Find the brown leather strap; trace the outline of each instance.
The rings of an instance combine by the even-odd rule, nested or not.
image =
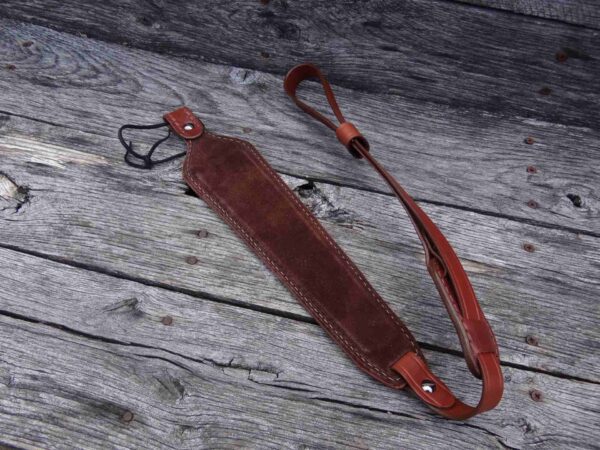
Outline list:
[[[393,177],[379,164],[369,151],[368,143],[355,126],[346,121],[337,103],[330,85],[325,77],[317,67],[311,64],[302,64],[290,69],[283,82],[285,91],[301,109],[335,131],[340,142],[357,158],[365,158],[389,185],[406,210],[424,247],[427,268],[446,307],[458,334],[467,364],[474,376],[482,379],[482,394],[479,404],[474,407],[462,403],[450,391],[429,369],[423,357],[415,351],[409,351],[392,364],[392,369],[401,375],[419,397],[440,414],[453,419],[464,419],[495,407],[501,399],[503,391],[503,379],[500,367],[497,344],[492,331],[480,307],[468,278],[456,254],[439,229]],[[299,99],[296,94],[299,84],[307,78],[318,78],[324,88],[327,99],[340,125],[336,126],[332,121]]]

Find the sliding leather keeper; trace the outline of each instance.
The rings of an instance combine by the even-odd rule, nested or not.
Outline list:
[[[288,74],[285,84],[286,91],[302,109],[335,130],[338,138],[355,157],[367,159],[392,187],[405,206],[425,247],[427,266],[457,328],[471,372],[483,379],[484,391],[478,407],[467,406],[454,397],[447,387],[431,373],[412,334],[373,288],[363,275],[312,214],[251,144],[245,141],[208,132],[200,120],[185,106],[163,117],[172,130],[186,141],[187,153],[183,168],[184,180],[245,242],[360,368],[387,386],[401,390],[408,384],[418,396],[434,409],[447,417],[463,419],[495,406],[502,394],[502,380],[494,337],[478,305],[460,262],[443,236],[425,214],[369,153],[367,141],[352,124],[345,122],[326,79],[314,65],[300,65]],[[296,88],[303,79],[315,76],[321,80],[330,104],[342,125],[338,126],[296,98]]]

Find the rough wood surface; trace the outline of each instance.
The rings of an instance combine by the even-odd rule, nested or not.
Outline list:
[[[13,117],[5,126],[5,138],[0,140],[3,169],[28,195],[24,206],[5,209],[0,242],[6,245],[168,287],[307,318],[307,313],[218,217],[197,198],[187,195],[177,165],[147,173],[126,167],[114,151],[114,139],[40,124]],[[588,351],[596,333],[598,281],[597,268],[600,261],[600,239],[435,205],[423,205],[452,243],[463,260],[501,344],[503,361],[599,381],[598,356]],[[411,225],[395,197],[286,176],[287,180],[364,272],[384,298],[389,301],[422,342],[457,350],[457,339],[424,266],[422,251]],[[50,137],[52,145],[25,137],[24,133]],[[198,257],[198,263],[191,266],[185,262],[188,255]],[[535,336],[538,345],[527,344],[527,336]],[[207,230],[208,237],[198,238],[196,230]],[[534,245],[535,252],[525,251],[525,244]],[[579,314],[568,320],[574,308]],[[80,141],[74,149],[68,142]],[[87,153],[100,148],[102,154]]]
[[[600,29],[600,4],[595,0],[457,0],[466,3],[494,8],[537,17],[556,20],[597,29]]]
[[[587,448],[588,443],[600,438],[599,427],[589,426],[596,421],[600,390],[597,384],[579,382],[505,367],[506,395],[499,409],[463,424],[443,422],[406,393],[393,391],[375,382],[354,367],[316,325],[150,287],[7,250],[0,250],[0,265],[5,289],[0,291],[0,344],[3,349],[0,368],[0,425],[3,444],[59,448],[92,447],[247,448],[432,448],[460,442],[466,447],[509,448],[533,447],[554,448]],[[435,369],[453,380],[462,380],[463,364],[458,357],[428,351]],[[454,383],[459,392],[470,391],[475,383]],[[531,400],[531,390],[542,392],[542,401]],[[133,414],[133,421],[125,423],[127,410]],[[174,320],[165,326],[162,319],[168,315]]]
[[[0,70],[0,89],[4,89],[2,110],[73,128],[114,137],[117,128],[124,123],[155,123],[160,114],[184,103],[196,110],[212,130],[251,139],[277,169],[287,173],[370,189],[385,190],[385,186],[371,169],[349,157],[328,129],[302,113],[283,93],[281,78],[262,73],[166,57],[54,32],[40,27],[4,21],[0,34],[0,49],[11,69]],[[337,88],[336,93],[343,108],[369,139],[378,157],[414,197],[430,202],[550,224],[600,235],[600,204],[598,187],[600,154],[597,150],[600,129],[566,126],[525,118],[502,119],[497,115],[406,101],[397,96],[358,92]],[[307,96],[313,103],[325,104],[322,92],[312,85]],[[536,142],[530,146],[523,142],[528,135]],[[565,113],[584,111],[565,106]],[[110,146],[109,153],[119,153],[121,148]],[[536,99],[536,108],[546,100]],[[526,172],[530,165],[535,174]]]
[[[595,30],[539,20],[453,2],[429,0],[328,1],[310,0],[300,2],[281,0],[267,2],[238,0],[225,2],[181,2],[173,0],[142,2],[135,0],[107,0],[100,3],[90,0],[10,0],[0,3],[0,16],[24,20],[70,32],[152,51],[275,73],[282,75],[299,62],[312,61],[324,68],[332,81],[348,87],[391,95],[439,107],[451,107],[480,116],[484,114],[511,118],[521,116],[549,122],[599,128],[597,105],[600,101],[600,36]],[[551,88],[554,94],[541,97],[538,91],[545,86]],[[563,64],[557,61],[556,52],[564,52],[568,58]]]
[[[599,440],[600,355],[598,321],[600,250],[600,121],[596,112],[600,94],[600,37],[589,23],[598,9],[592,6],[582,15],[553,17],[554,11],[524,11],[524,1],[471,0],[489,8],[443,1],[240,2],[106,1],[7,0],[0,5],[0,447],[35,448],[557,448],[594,448]],[[181,183],[179,161],[146,173],[125,166],[115,130],[124,123],[155,123],[163,112],[185,103],[194,109],[212,130],[253,141],[415,333],[433,367],[464,398],[476,402],[479,386],[467,373],[453,330],[423,265],[423,253],[403,211],[368,167],[348,156],[329,131],[302,114],[282,93],[282,75],[294,64],[307,59],[322,65],[330,77],[343,109],[370,140],[375,153],[440,226],[460,255],[499,340],[507,390],[499,409],[461,424],[441,419],[408,394],[387,389],[358,370],[227,227]],[[324,106],[321,89],[309,83],[301,93],[311,102]],[[140,148],[152,142],[159,133],[133,134]],[[181,151],[175,138],[158,152]]]

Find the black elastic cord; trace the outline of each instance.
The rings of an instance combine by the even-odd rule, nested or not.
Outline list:
[[[141,154],[133,150],[132,144],[131,140],[127,143],[123,137],[123,130],[128,129],[144,130],[161,128],[162,127],[169,127],[166,122],[162,122],[162,123],[150,125],[137,125],[127,124],[122,126],[118,131],[118,139],[126,150],[124,157],[125,162],[130,166],[141,169],[151,169],[154,165],[164,163],[175,159],[185,155],[186,151],[158,160],[152,160],[152,155],[158,146],[165,141],[171,136],[171,129],[168,128],[168,133],[166,137],[160,139],[154,143],[146,154]],[[142,161],[142,163],[139,163],[132,160],[132,157]]]

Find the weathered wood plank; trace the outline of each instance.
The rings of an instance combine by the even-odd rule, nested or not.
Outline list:
[[[245,1],[188,3],[166,0],[155,2],[108,0],[101,4],[88,0],[35,0],[26,2],[10,0],[0,4],[0,15],[153,51],[282,74],[295,63],[310,60],[324,67],[334,82],[349,87],[396,95],[423,103],[469,110],[477,117],[485,113],[506,117],[523,116],[545,121],[599,128],[597,105],[600,101],[600,83],[596,74],[600,72],[600,37],[595,30],[532,19],[526,16],[501,14],[494,10],[478,8],[453,2],[427,0],[359,2],[348,0],[332,2]],[[540,100],[538,92],[544,85],[553,88],[553,94]],[[560,50],[571,56],[564,64],[557,62],[555,55]]]
[[[498,409],[462,424],[438,418],[411,396],[388,389],[357,370],[316,325],[158,289],[7,250],[0,250],[0,306],[0,345],[3,351],[0,361],[0,415],[1,443],[21,446],[80,447],[156,447],[197,448],[202,447],[351,448],[421,448],[465,446],[471,448],[587,448],[600,437],[596,423],[600,388],[596,385],[505,367],[506,396]],[[464,379],[464,365],[458,357],[427,351],[433,366],[459,390],[475,397],[476,384]],[[543,393],[540,403],[530,398],[532,388]],[[135,418],[128,424],[122,422],[124,411],[131,411]],[[165,314],[174,318],[171,326],[161,323]]]
[[[15,182],[12,191],[28,192],[18,209],[12,199],[7,199],[7,206],[1,213],[0,243],[158,285],[308,318],[304,310],[203,202],[186,194],[177,166],[146,172],[131,169],[118,160],[87,151],[112,147],[114,139],[13,118],[5,124],[5,136],[0,139],[1,170]],[[425,209],[451,240],[472,278],[477,293],[499,339],[504,361],[595,380],[599,379],[597,355],[589,349],[595,345],[600,239],[444,207],[424,204]],[[407,218],[393,197],[344,187],[313,183],[289,175],[286,179],[404,320],[423,342],[446,348],[458,348],[456,337],[424,267],[422,251]],[[50,145],[21,136],[25,129],[28,134],[44,135],[54,143]],[[187,256],[198,257],[197,265],[186,264]],[[199,238],[196,233],[199,229],[208,231],[208,236]],[[523,250],[526,243],[534,245],[533,253]]]
[[[199,112],[209,127],[216,131],[250,138],[277,169],[287,173],[372,189],[386,189],[374,172],[347,155],[329,130],[304,115],[283,95],[280,78],[262,73],[166,57],[54,32],[40,27],[3,21],[0,33],[0,50],[12,69],[0,70],[0,87],[3,91],[3,110],[60,124],[75,129],[112,136],[122,123],[154,123],[162,113],[184,103]],[[600,130],[563,126],[526,118],[501,119],[497,115],[409,102],[397,96],[369,94],[336,89],[341,104],[372,143],[373,151],[415,197],[429,201],[558,225],[600,235],[599,151]],[[322,105],[325,101],[316,86],[309,86],[307,98]],[[122,150],[117,145],[97,149],[99,154],[112,156]],[[533,136],[534,145],[524,144],[525,136]],[[547,100],[539,98],[532,101],[536,108]],[[535,173],[526,172],[530,165]]]
[[[466,3],[489,7],[542,18],[558,20],[572,24],[581,25],[592,28],[600,29],[600,6],[598,2],[594,0],[457,0]]]

